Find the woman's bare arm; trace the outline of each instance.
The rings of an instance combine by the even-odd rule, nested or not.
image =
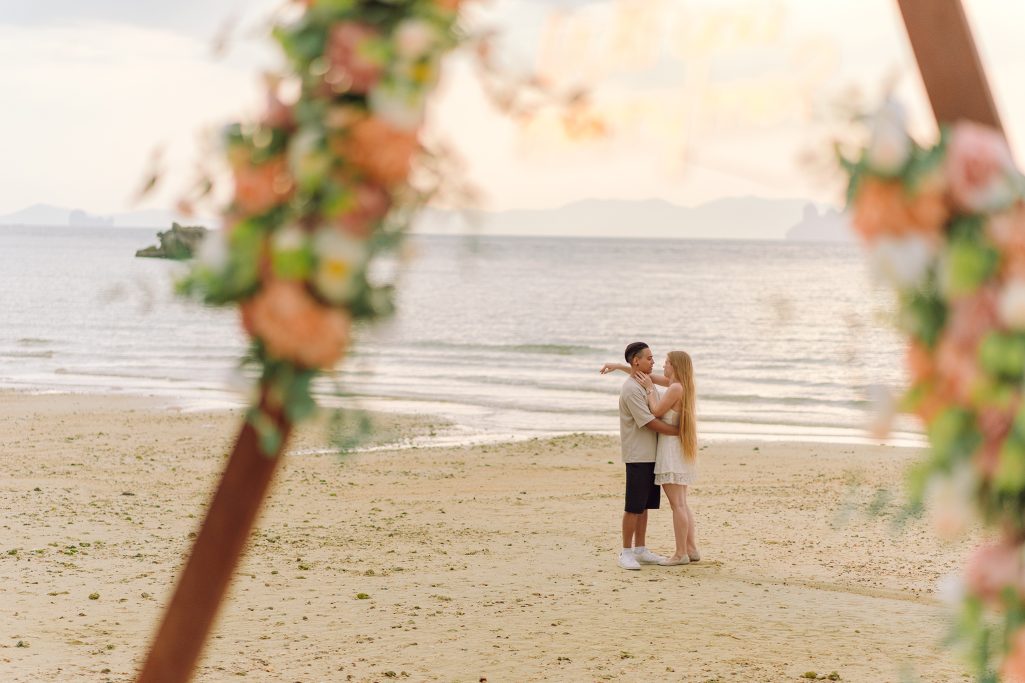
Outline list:
[[[653,390],[647,394],[647,399],[649,407],[653,415],[660,418],[674,406],[678,403],[683,393],[682,387],[679,383],[671,385],[659,400],[657,393]]]

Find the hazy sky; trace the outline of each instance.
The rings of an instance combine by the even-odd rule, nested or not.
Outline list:
[[[871,101],[894,78],[921,131],[931,125],[895,4],[890,0],[679,0],[531,1],[493,0],[473,13],[473,23],[501,31],[501,58],[512,73],[539,71],[555,85],[586,85],[611,134],[601,139],[569,139],[556,111],[544,111],[525,125],[500,116],[485,98],[466,58],[452,59],[431,112],[431,134],[448,138],[462,155],[489,208],[548,207],[583,198],[661,198],[688,205],[726,196],[804,197],[835,203],[836,186],[798,162],[803,154],[822,151],[836,122],[831,106],[856,87]],[[126,211],[153,149],[163,146],[170,171],[166,188],[143,206],[167,207],[190,175],[202,133],[257,109],[260,72],[277,60],[268,40],[259,38],[278,1],[184,0],[174,3],[144,3],[128,0],[0,0],[0,88],[5,106],[0,109],[6,163],[0,167],[0,214],[40,201],[100,213]],[[1019,86],[1025,71],[1024,4],[995,0],[970,0],[967,5],[1013,145],[1022,139],[1013,122],[1025,116],[1025,94]],[[232,47],[225,58],[214,56],[211,43],[231,25]]]

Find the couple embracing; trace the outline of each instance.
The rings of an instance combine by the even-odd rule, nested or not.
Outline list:
[[[619,370],[630,375],[622,386],[619,405],[622,458],[626,468],[625,511],[622,524],[623,546],[618,562],[623,569],[638,570],[641,563],[667,566],[682,565],[700,560],[695,538],[693,515],[687,502],[687,489],[696,479],[697,438],[695,412],[695,390],[692,360],[685,351],[672,351],[667,355],[661,376],[652,375],[654,360],[651,349],[644,342],[634,342],[625,348],[626,365],[611,363],[601,367],[601,374]],[[660,486],[664,489],[672,509],[676,549],[672,557],[665,558],[649,550],[644,543],[649,509],[660,508]]]

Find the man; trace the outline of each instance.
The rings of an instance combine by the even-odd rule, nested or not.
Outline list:
[[[654,471],[658,433],[676,436],[676,429],[653,416],[648,406],[645,389],[630,375],[622,386],[619,404],[622,457],[626,470],[625,510],[622,523],[623,546],[618,561],[620,568],[639,571],[641,563],[656,564],[665,558],[645,548],[645,536],[649,509],[658,509],[660,505],[660,489],[654,482]],[[654,364],[653,355],[648,345],[642,342],[634,342],[627,346],[624,353],[626,362],[634,373],[651,374]]]

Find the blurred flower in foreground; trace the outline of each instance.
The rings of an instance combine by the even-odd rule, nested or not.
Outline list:
[[[984,672],[999,670],[1009,677],[1025,675],[1025,468],[1025,188],[1001,133],[966,121],[943,129],[935,146],[921,146],[905,132],[901,109],[889,101],[871,121],[868,147],[840,162],[850,175],[848,198],[853,225],[865,244],[873,270],[897,295],[899,328],[908,336],[907,366],[910,385],[900,402],[900,409],[918,415],[925,424],[930,443],[928,458],[913,469],[910,478],[911,506],[925,505],[939,535],[956,538],[979,521],[996,531],[999,539],[975,549],[965,568],[957,635],[972,657],[981,680],[993,680]]]

